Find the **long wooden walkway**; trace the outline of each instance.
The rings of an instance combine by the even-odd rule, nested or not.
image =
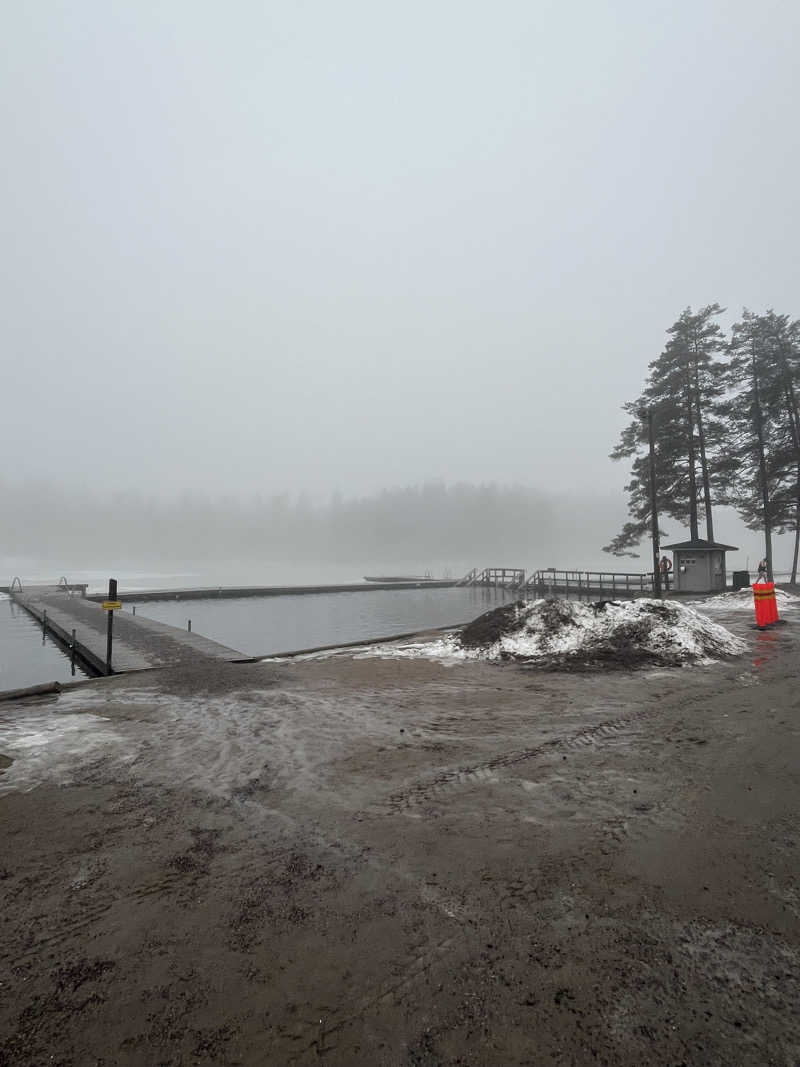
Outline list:
[[[632,597],[653,596],[653,573],[608,572],[547,569],[532,572],[527,579],[517,590],[521,595],[543,597],[549,596],[576,597],[609,597],[613,599],[624,597]]]
[[[241,586],[149,590],[127,590],[120,584],[119,595],[127,602],[143,602],[168,600],[223,599],[309,595],[355,592],[359,593],[386,590],[431,589],[453,588],[462,582],[452,579],[402,582],[366,582],[330,585],[294,586]],[[105,594],[87,594],[87,599],[98,603],[105,599]]]
[[[144,617],[115,612],[113,630],[112,673],[119,673],[156,667],[183,665],[212,660],[233,661],[251,658],[244,653],[217,643],[198,634],[185,631]],[[13,599],[44,625],[51,635],[64,646],[69,647],[74,629],[77,658],[96,674],[106,674],[107,615],[100,604],[76,595],[71,595],[61,587],[49,586],[12,591]]]
[[[516,595],[542,597],[552,596],[577,597],[607,596],[613,598],[651,596],[653,592],[653,572],[625,572],[543,569],[527,572],[522,568],[504,567],[474,568],[457,584],[469,586],[502,588]]]

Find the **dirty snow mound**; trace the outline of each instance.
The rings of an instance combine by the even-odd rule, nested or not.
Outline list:
[[[566,600],[541,600],[519,605],[516,631],[503,636],[485,651],[488,656],[532,661],[552,667],[577,669],[596,666],[606,666],[628,668],[647,665],[670,666],[692,661],[702,661],[741,654],[745,648],[743,642],[721,626],[689,607],[650,599],[639,599],[627,602],[603,601],[590,604]]]
[[[526,603],[522,601],[490,611],[456,633],[433,642],[374,648],[368,655],[456,659],[479,658],[494,660],[513,660],[551,669],[580,670],[602,667],[629,669],[644,666],[674,666],[691,662],[703,662],[740,655],[747,646],[734,634],[688,606],[649,599],[587,603],[556,599],[547,599]]]

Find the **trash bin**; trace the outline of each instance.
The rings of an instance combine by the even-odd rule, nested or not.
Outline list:
[[[743,570],[741,571],[734,571],[732,575],[732,582],[734,591],[750,587],[750,575],[748,571]]]

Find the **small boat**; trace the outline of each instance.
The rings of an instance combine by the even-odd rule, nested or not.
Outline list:
[[[425,576],[364,576],[364,580],[368,582],[379,583],[410,583],[431,582],[436,580],[427,572]]]

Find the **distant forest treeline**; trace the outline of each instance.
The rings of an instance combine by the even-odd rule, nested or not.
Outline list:
[[[627,556],[650,532],[651,516],[648,411],[653,425],[657,513],[687,526],[690,538],[698,539],[702,513],[705,538],[714,542],[714,505],[733,506],[746,526],[763,534],[764,553],[771,578],[773,534],[794,533],[792,581],[796,580],[800,547],[800,322],[770,310],[761,315],[745,310],[726,338],[717,320],[724,310],[716,303],[694,312],[688,307],[668,330],[668,340],[661,355],[649,364],[649,373],[641,395],[623,407],[631,418],[610,458],[632,458],[631,480],[627,486],[630,519],[605,551]]]
[[[347,564],[398,560],[425,564],[547,566],[556,559],[578,566],[585,555],[587,508],[597,531],[620,518],[620,506],[614,497],[557,494],[521,486],[434,483],[386,490],[367,497],[347,498],[336,492],[324,503],[313,502],[303,495],[284,493],[247,499],[186,493],[166,501],[135,492],[104,495],[89,492],[71,493],[50,487],[0,485],[4,505],[0,517],[0,556],[72,561],[72,565],[91,566],[97,559],[179,562],[206,560],[320,561]]]

